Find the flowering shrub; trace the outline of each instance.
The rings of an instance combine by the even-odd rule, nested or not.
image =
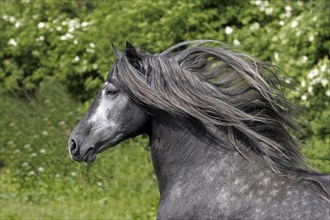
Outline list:
[[[288,73],[293,82],[297,83],[308,82],[307,76],[316,77],[312,84],[322,83],[322,95],[329,97],[329,84],[326,75],[329,65],[328,57],[330,44],[327,38],[329,34],[329,20],[327,14],[330,6],[328,1],[297,1],[287,2],[277,1],[271,2],[258,0],[246,1],[230,1],[220,4],[207,0],[192,2],[170,2],[136,1],[132,2],[120,1],[108,3],[101,1],[71,1],[45,2],[23,1],[17,4],[9,2],[3,3],[5,9],[1,11],[2,37],[0,43],[2,49],[0,54],[1,60],[0,78],[5,90],[35,91],[41,81],[50,76],[54,76],[62,81],[69,88],[71,93],[85,99],[93,96],[107,72],[114,59],[111,50],[111,40],[121,48],[126,40],[144,49],[158,52],[180,41],[203,38],[214,39],[237,46],[244,46],[246,51],[262,60],[275,63]],[[301,98],[306,100],[308,94],[313,99],[310,86],[300,87],[303,94]],[[313,73],[309,74],[314,69]]]
[[[2,49],[0,54],[1,60],[0,77],[4,91],[11,90],[25,94],[33,94],[36,90],[41,82],[50,77],[55,77],[63,82],[70,90],[72,94],[76,94],[81,98],[87,98],[81,91],[82,86],[87,94],[91,90],[96,89],[102,80],[99,70],[96,53],[97,47],[91,38],[90,31],[91,21],[86,17],[81,18],[77,15],[86,13],[87,9],[85,4],[80,6],[74,2],[69,2],[60,1],[55,4],[51,1],[31,3],[26,2],[16,5],[9,2],[3,3],[6,9],[1,11],[2,35],[0,43]]]

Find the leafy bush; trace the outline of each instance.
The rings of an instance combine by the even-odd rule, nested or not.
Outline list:
[[[2,49],[0,54],[1,60],[1,79],[4,91],[13,90],[24,95],[34,93],[42,81],[46,80],[48,76],[54,76],[65,84],[72,94],[77,95],[81,98],[86,99],[86,95],[97,88],[102,81],[99,72],[99,68],[96,62],[97,56],[97,49],[89,30],[92,23],[88,18],[79,18],[78,15],[82,15],[88,12],[88,5],[80,5],[79,2],[67,1],[59,1],[55,2],[51,1],[40,2],[13,4],[11,1],[2,3],[4,8],[1,12],[2,32],[2,37],[0,43]]]
[[[307,137],[312,136],[313,142],[306,141],[309,145],[318,143],[323,151],[328,151],[330,129],[328,125],[330,88],[329,83],[329,57],[330,43],[328,38],[330,34],[329,25],[329,1],[246,1],[223,1],[219,3],[209,0],[191,2],[179,1],[82,1],[34,2],[24,1],[15,5],[10,1],[2,3],[4,8],[1,12],[2,36],[0,43],[2,49],[0,55],[1,59],[0,78],[3,89],[19,92],[23,94],[32,94],[48,76],[53,76],[62,81],[71,94],[83,100],[92,98],[101,84],[114,58],[111,51],[110,41],[117,43],[121,49],[126,39],[141,48],[151,51],[158,52],[180,41],[204,38],[216,39],[239,47],[244,46],[246,51],[262,60],[275,63],[288,73],[289,78],[300,92],[286,94],[294,101],[306,105],[305,118],[312,123],[306,125]],[[324,160],[330,160],[328,155]],[[311,155],[306,151],[307,157]]]

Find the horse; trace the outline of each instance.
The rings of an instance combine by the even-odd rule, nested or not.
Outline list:
[[[282,90],[291,88],[280,76],[281,70],[273,64],[259,61],[253,57],[237,51],[219,46],[219,42],[212,40],[196,40],[179,43],[158,54],[153,54],[136,48],[126,41],[126,52],[121,52],[113,46],[116,59],[110,70],[105,83],[87,111],[70,134],[68,145],[70,155],[74,161],[92,163],[98,154],[124,140],[142,134],[149,136],[152,161],[157,179],[160,196],[157,219],[323,219],[330,219],[330,175],[320,174],[307,166],[299,150],[301,145],[296,137],[300,130],[297,121],[297,107],[285,98]]]

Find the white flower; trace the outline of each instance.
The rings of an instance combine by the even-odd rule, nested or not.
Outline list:
[[[97,64],[93,64],[92,66],[94,70],[97,70],[98,69],[98,65]]]
[[[82,28],[83,27],[87,27],[89,24],[89,23],[85,21],[81,23]]]
[[[31,171],[27,174],[30,175],[35,175],[35,172],[33,171]]]
[[[68,22],[68,26],[71,27],[75,27],[77,22],[73,19],[72,19]]]
[[[9,19],[10,22],[13,23],[16,21],[16,18],[12,16],[10,16]]]
[[[48,134],[48,132],[47,131],[43,131],[42,134],[42,135],[47,136]]]
[[[38,17],[38,15],[34,15],[33,14],[32,19],[36,20]]]
[[[86,51],[90,53],[94,53],[94,49],[87,48]]]
[[[239,40],[235,39],[234,38],[233,44],[238,46],[239,45],[241,44]]]
[[[302,58],[302,63],[306,63],[308,59],[308,57],[304,55]]]
[[[63,27],[60,26],[56,27],[57,32],[58,31],[61,31],[63,29],[61,28]]]
[[[311,79],[318,75],[318,70],[316,69],[314,69],[308,73],[307,76],[310,80]]]
[[[73,60],[73,62],[76,62],[74,63],[79,62],[80,59],[79,56],[75,56]]]
[[[39,28],[41,29],[45,27],[45,23],[44,22],[40,22],[38,25],[38,29]]]
[[[55,177],[58,178],[60,177],[60,174],[56,174]]]
[[[291,11],[287,11],[285,14],[286,17],[289,18],[293,15],[292,14]]]
[[[95,44],[92,42],[91,41],[90,46],[91,48],[95,48]]]
[[[322,78],[321,81],[322,86],[325,87],[326,87],[329,82],[328,79],[324,78]]]
[[[64,21],[61,23],[63,27],[64,26],[65,26],[69,23],[66,21]]]
[[[279,23],[279,25],[283,26],[285,23],[283,20],[280,20]]]
[[[18,20],[15,24],[15,28],[19,29],[18,28],[22,25],[21,24]]]
[[[290,28],[296,28],[298,25],[298,21],[294,20],[295,21],[292,21],[290,26],[292,27]]]
[[[27,149],[31,147],[31,145],[30,144],[26,144],[22,147],[26,149]]]
[[[31,157],[36,157],[37,155],[35,152],[31,154]]]
[[[102,182],[97,182],[97,185],[101,187],[103,185]]]
[[[255,5],[260,5],[262,3],[261,0],[258,0],[254,1]]]
[[[74,37],[72,34],[68,33],[67,32],[66,37],[69,39],[73,39]]]
[[[228,36],[229,35],[233,32],[233,28],[229,27],[231,26],[226,26],[225,28],[225,32]]]
[[[260,24],[258,22],[254,22],[252,25],[251,24],[249,28],[251,31],[256,30],[260,28]]]
[[[75,37],[70,33],[66,33],[66,34],[61,36],[60,39],[64,41],[65,40],[69,39],[73,39]]]
[[[286,5],[288,6],[285,6],[285,10],[288,11],[292,11],[292,7],[290,5]]]
[[[266,8],[265,11],[266,16],[267,15],[271,15],[273,11],[273,8]]]
[[[301,82],[301,86],[304,87],[306,86],[306,81],[304,80]]]
[[[64,125],[65,123],[65,121],[61,121],[60,120],[59,125]],[[78,60],[79,62],[79,58],[78,56]],[[76,58],[76,57],[75,56],[75,58]]]
[[[21,166],[25,167],[29,165],[28,162],[25,162],[21,164],[23,165]]]
[[[274,58],[277,62],[280,58],[279,57],[279,53],[278,52],[274,52]]]
[[[15,39],[11,38],[8,42],[8,45],[15,47],[17,46],[17,43]]]
[[[330,90],[327,90],[326,93],[327,96],[330,97]]]
[[[308,38],[309,43],[310,42],[313,42],[314,40],[314,35],[312,33]]]
[[[307,96],[306,95],[302,95],[301,99],[304,101],[307,100]]]
[[[71,172],[71,176],[77,176],[77,173],[75,172]]]
[[[9,16],[5,14],[5,15],[2,16],[3,20],[8,21],[9,20]]]
[[[320,66],[320,70],[321,72],[325,72],[327,68],[326,64],[322,64],[324,65]]]
[[[308,87],[308,92],[311,93],[313,93],[313,87],[311,86]]]
[[[74,27],[70,27],[68,31],[69,33],[73,33],[75,30],[75,28]]]
[[[75,45],[78,44],[78,40],[74,39],[73,42]]]
[[[38,170],[40,172],[44,172],[44,168],[43,167],[39,167]]]
[[[45,149],[41,149],[39,152],[42,154],[45,154],[46,152],[46,150]]]
[[[36,40],[37,42],[42,41],[44,41],[45,37],[44,39],[44,36],[40,36],[36,38]]]

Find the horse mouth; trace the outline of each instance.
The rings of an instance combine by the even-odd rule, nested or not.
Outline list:
[[[93,162],[96,158],[96,155],[104,151],[110,147],[115,145],[120,141],[117,141],[109,145],[106,141],[93,145],[95,146],[89,148],[84,155],[81,160],[89,164]]]
[[[94,151],[96,150],[92,147],[90,148],[89,148],[87,152],[85,154],[82,159],[83,161],[89,164],[93,162],[96,158],[96,153],[98,153]]]

